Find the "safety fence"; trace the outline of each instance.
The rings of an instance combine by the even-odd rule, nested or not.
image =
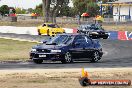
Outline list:
[[[62,17],[56,17],[56,23],[67,23],[72,24],[70,23],[77,24],[91,23],[95,23],[95,17],[89,17],[91,18],[87,17],[75,17],[77,16],[73,17],[68,17],[64,16]],[[127,17],[128,16],[123,15],[119,16],[113,15],[104,15],[103,18],[103,23],[109,23],[107,24],[112,23],[117,23],[115,24],[124,23],[131,22],[132,20]],[[18,15],[17,18],[18,21],[24,20],[23,21],[29,20],[27,21],[32,20],[30,21],[34,20],[43,21],[44,23],[44,17],[38,16],[35,17],[31,16],[22,15]],[[7,21],[11,18],[6,16],[7,17],[1,17],[0,15],[0,21]],[[50,17],[49,19],[51,19]]]

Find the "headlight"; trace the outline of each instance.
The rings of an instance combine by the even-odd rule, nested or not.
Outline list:
[[[31,49],[32,52],[36,52],[36,49]]]
[[[61,52],[61,50],[51,50],[51,52]]]
[[[98,32],[90,32],[93,34],[98,34]]]

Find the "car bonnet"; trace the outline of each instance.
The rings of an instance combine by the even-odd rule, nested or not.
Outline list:
[[[55,45],[52,45],[40,44],[35,46],[32,48],[39,49],[59,49],[67,45],[63,44]]]

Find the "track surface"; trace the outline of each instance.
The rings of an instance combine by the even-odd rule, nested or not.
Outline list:
[[[35,64],[32,62],[15,62],[9,63],[3,62],[5,63],[0,63],[0,69],[32,69],[30,68],[35,69],[35,68],[44,69],[49,69],[66,68],[83,68],[81,67],[88,68],[116,68],[114,67],[118,68],[127,67],[132,67],[132,41],[128,41],[112,40],[100,40],[102,44],[103,48],[103,50],[105,53],[101,60],[100,61],[96,63],[84,62],[77,62],[70,64],[62,64],[59,62],[45,62],[42,64]],[[23,39],[34,40],[41,41],[42,39],[46,39],[50,37],[48,37],[38,36],[24,35],[8,34],[0,34],[0,38],[2,36],[6,37],[19,38]]]

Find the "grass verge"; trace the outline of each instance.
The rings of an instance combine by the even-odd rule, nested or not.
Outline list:
[[[5,39],[1,39],[0,37],[0,61],[4,61],[17,60],[28,60],[29,56],[29,52],[32,46],[36,44],[37,43],[32,43],[24,41],[20,41]]]

